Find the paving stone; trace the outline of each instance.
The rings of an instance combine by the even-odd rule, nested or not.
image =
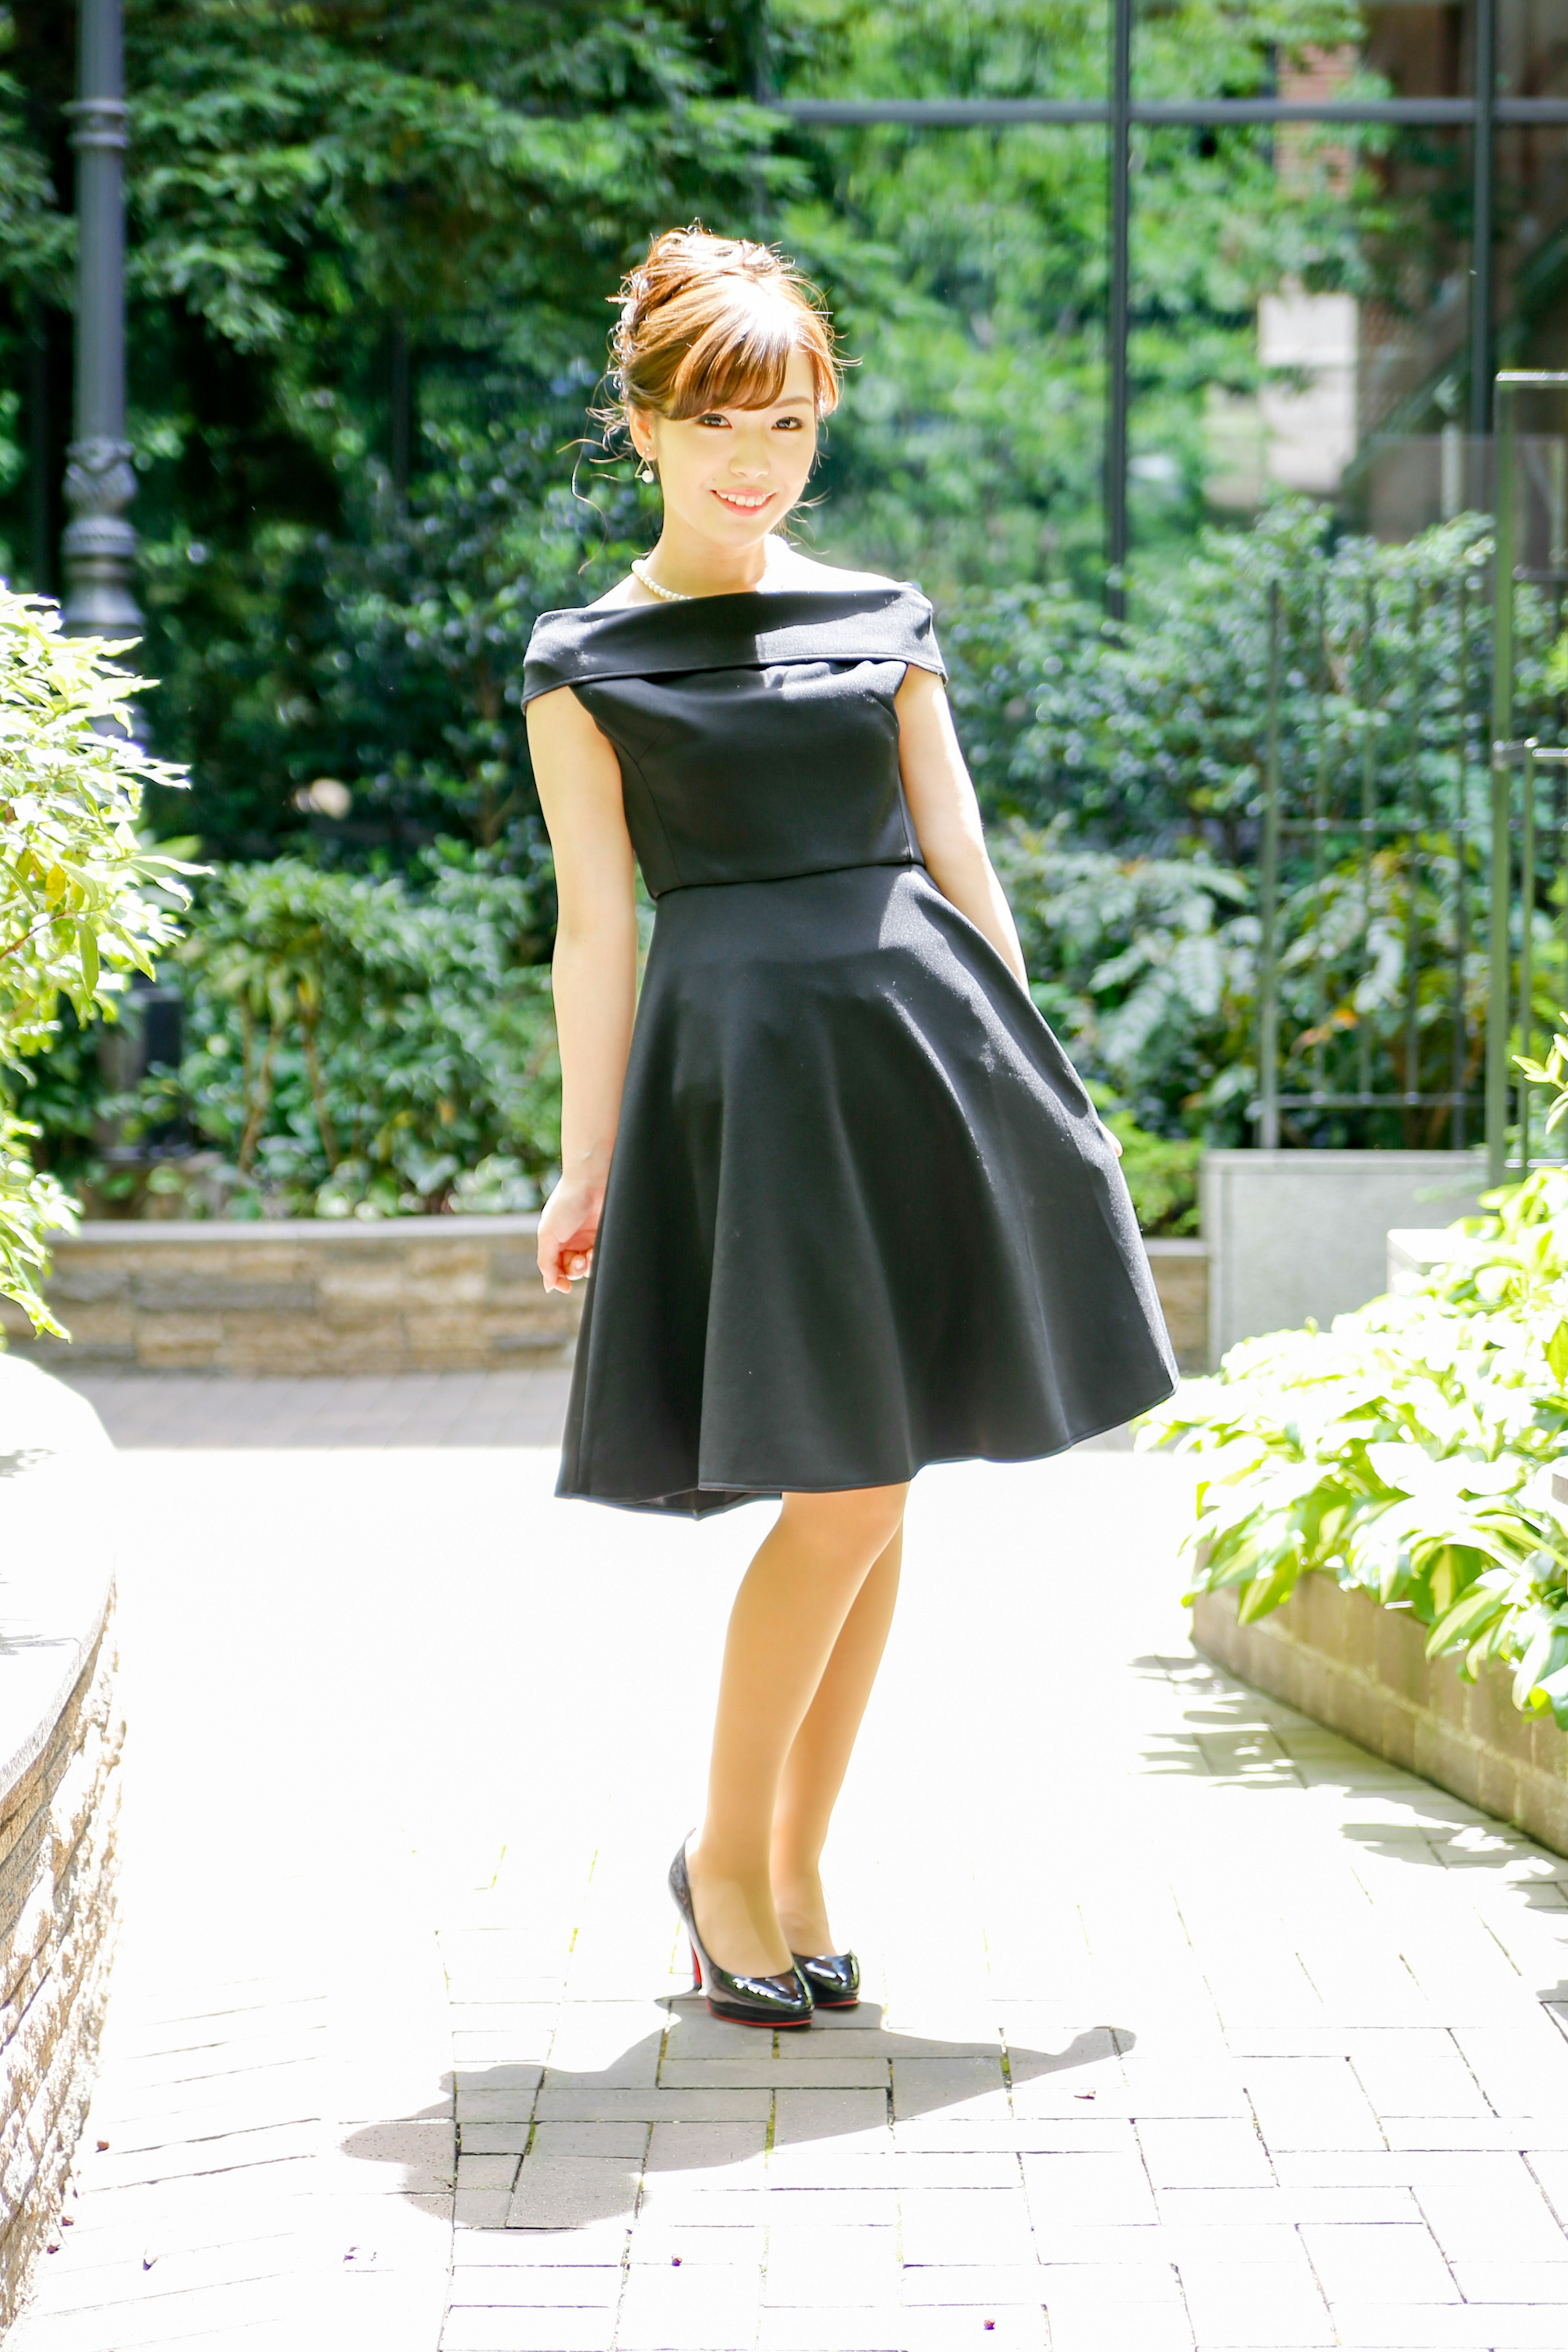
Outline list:
[[[901,2197],[893,2186],[837,2186],[804,2181],[793,2187],[780,2185],[770,2169],[764,2209],[768,2226],[791,2230],[826,2225],[898,2226]],[[1016,2167],[1011,2182],[1001,2185],[1017,2185]],[[973,2189],[984,2185],[971,2181],[964,2186]]]
[[[1461,2297],[1438,2245],[1426,2227],[1417,2224],[1367,2224],[1312,2223],[1303,2225],[1300,2233],[1329,2304],[1387,2302],[1402,2305],[1453,2304]]]
[[[904,2308],[923,2310],[943,2306],[958,2311],[992,2312],[1003,2306],[1040,2308],[1044,2292],[1042,2266],[1033,2259],[1023,2262],[965,2261],[925,2263],[904,2263],[901,2291]]]
[[[1289,2264],[1242,2264],[1189,2260],[1181,2265],[1180,2277],[1193,2331],[1201,2343],[1237,2347],[1237,2352],[1272,2352],[1272,2347],[1332,2346],[1335,2327],[1302,2254]]]
[[[899,2199],[904,2260],[912,2264],[1015,2263],[1031,2262],[1035,2257],[1028,2203],[1021,2188],[1006,2190],[974,2189],[900,2191]]]
[[[765,2123],[772,2114],[773,2093],[766,2088],[660,2087],[648,2090],[542,2087],[533,2112],[541,2122],[696,2122],[756,2119]]]
[[[1346,2059],[1325,2058],[1249,2060],[1242,2070],[1260,2132],[1270,2153],[1302,2147],[1380,2148],[1385,2144],[1376,2114]]]
[[[1031,2212],[1040,2230],[1076,2222],[1104,2224],[1152,2223],[1158,2220],[1153,2193],[1146,2169],[1137,2156],[1026,2154],[1021,2161]]]
[[[1465,2116],[1489,2114],[1481,2088],[1450,2033],[1435,2030],[1394,2031],[1362,2029],[1349,2034],[1347,2055],[1371,2105],[1380,2117]]]
[[[1231,2227],[1246,2230],[1260,2226],[1293,2227],[1300,2222],[1416,2222],[1421,2219],[1412,2188],[1402,2186],[1293,2187],[1239,2189],[1169,2189],[1157,2191],[1156,2201],[1161,2220],[1173,2229],[1188,2227]]]
[[[730,2271],[716,2267],[688,2270],[639,2268],[629,2273],[623,2293],[616,2335],[617,2352],[749,2352],[756,2338],[760,2303],[759,2281],[749,2266]]]
[[[614,2310],[618,2304],[624,2275],[619,2265],[464,2265],[455,2272],[449,2294],[452,2309],[512,2309],[551,2308]]]
[[[1047,2307],[1050,2352],[1192,2352],[1194,2338],[1186,2313],[1180,2305],[1129,2305],[1116,2308],[1101,2305],[1086,2310],[1067,2302]],[[1332,2344],[1333,2338],[1326,2335],[1321,2340],[1325,2347]],[[1229,2339],[1225,2340],[1225,2352],[1230,2352]]]
[[[520,2169],[502,2159],[473,2159],[496,2165],[497,2175],[476,2182],[474,2187],[510,2192],[505,2218],[507,2227],[552,2230],[575,2229],[632,2212],[637,2198],[638,2170],[616,2158],[531,2155],[524,2159]]]
[[[504,2227],[504,2214],[510,2202],[510,2196],[499,2200],[503,2209],[501,2221],[489,2227],[459,2230],[451,2246],[453,2276],[482,2269],[522,2267],[619,2267],[624,2259],[628,2237],[629,2217],[617,2217],[572,2230],[525,2226],[510,2230]]]
[[[874,2135],[774,2144],[766,2159],[765,2172],[769,2189],[868,2189],[905,2179],[907,2167],[923,2160],[900,2157],[885,2130]],[[970,2159],[960,2158],[944,2160],[961,2167]],[[945,2159],[929,2158],[922,2161],[941,2163]]]
[[[897,2302],[900,2264],[899,2236],[894,2225],[841,2224],[826,2223],[797,2226],[769,2220],[764,2300],[769,2306],[805,2305],[850,2306],[859,2303],[888,2306]]]
[[[672,2267],[717,2263],[726,2267],[755,2266],[760,2273],[766,2255],[767,2229],[762,2221],[709,2221],[699,2215],[685,2221],[665,2222],[649,2213],[640,2214],[629,2236],[627,2260],[633,2266]]]
[[[891,2068],[894,2119],[902,2120],[927,2114],[934,2108],[975,2102],[988,2095],[997,2110],[1006,2112],[1006,2101],[999,2053],[995,2058],[897,2059]]]
[[[1486,2262],[1551,2263],[1568,2261],[1568,2240],[1543,2196],[1537,2191],[1521,2159],[1499,2176],[1490,2167],[1481,2180],[1447,2185],[1436,2180],[1417,2185],[1416,2197],[1429,2228],[1449,2259]]]
[[[1150,2119],[1138,2125],[1138,2136],[1151,2180],[1156,2188],[1271,2186],[1275,2176],[1266,2149],[1251,2122],[1198,2118],[1191,2119]]]
[[[465,2123],[460,2126],[459,2158],[506,2154],[520,2157],[529,2144],[530,2126],[526,2121],[515,2123]],[[459,2181],[464,2181],[466,2177],[459,2168]]]
[[[639,2120],[610,2122],[564,2122],[546,2119],[532,2126],[531,2153],[547,2159],[567,2157],[615,2158],[640,2168],[646,2155],[652,2126]]]
[[[1461,2294],[1467,2303],[1562,2306],[1568,2316],[1568,2261],[1544,2262],[1455,2261],[1450,2265]],[[1568,2344],[1568,2329],[1565,2326],[1563,2341]]]
[[[860,2306],[813,2308],[795,2306],[772,2310],[764,2307],[759,2318],[758,2352],[909,2352],[910,2340],[903,2314]]]
[[[1560,2352],[1563,2340],[1563,2314],[1553,2305],[1533,2309],[1515,2304],[1421,2306],[1403,2312],[1384,2305],[1339,2305],[1333,2314],[1340,2345],[1362,2352]]]
[[[440,2352],[609,2352],[616,2340],[614,2314],[606,2310],[547,2308],[486,2309],[465,2306],[449,2311],[440,2336]]]

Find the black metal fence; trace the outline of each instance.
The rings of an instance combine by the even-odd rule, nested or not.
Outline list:
[[[1518,433],[1521,397],[1555,396],[1568,423],[1568,375],[1498,378],[1497,522],[1397,551],[1361,545],[1268,587],[1267,722],[1260,800],[1257,1140],[1262,1145],[1364,1142],[1463,1149],[1485,1139],[1494,1181],[1510,1163],[1530,1166],[1538,1120],[1512,1062],[1553,1026],[1568,990],[1568,646],[1563,633],[1568,573],[1568,431]]]

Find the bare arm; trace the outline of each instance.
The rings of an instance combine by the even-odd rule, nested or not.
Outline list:
[[[625,821],[620,771],[614,750],[568,687],[541,697],[528,709],[529,740],[540,797],[554,855],[560,917],[552,973],[563,1075],[562,1176],[542,1215],[537,1255],[545,1289],[570,1293],[571,1280],[589,1271],[618,1119],[635,1008],[637,946],[633,854]]]
[[[947,698],[937,676],[910,665],[895,699],[900,731],[900,770],[906,797],[922,856],[936,887],[986,937],[1023,985],[1028,982],[1014,920],[987,853],[980,811],[956,736]]]

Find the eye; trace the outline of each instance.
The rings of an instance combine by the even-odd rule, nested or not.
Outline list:
[[[783,431],[798,432],[804,430],[804,421],[798,417],[789,416],[778,420],[775,429]]]
[[[705,427],[718,426],[723,429],[729,429],[729,420],[720,412],[709,412],[693,420],[699,425]]]

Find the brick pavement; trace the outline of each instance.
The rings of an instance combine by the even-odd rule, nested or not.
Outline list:
[[[707,1710],[727,1600],[763,1516],[671,1528],[550,1499],[549,1394],[493,1388],[536,1373],[424,1389],[425,1446],[402,1383],[88,1382],[122,1443],[139,1530],[121,1599],[128,1706],[126,1924],[108,2048],[68,2229],[7,2352],[363,2344],[380,2352],[1041,2352],[1568,2347],[1568,1864],[1207,1667],[1186,1647],[1170,1548],[1185,1486],[1180,1465],[1100,1451],[1015,1470],[942,1470],[916,1489],[907,1595],[831,1857],[839,1923],[868,1960],[868,2001],[778,2041],[713,2021],[686,1991],[662,1869],[699,1802]]]

